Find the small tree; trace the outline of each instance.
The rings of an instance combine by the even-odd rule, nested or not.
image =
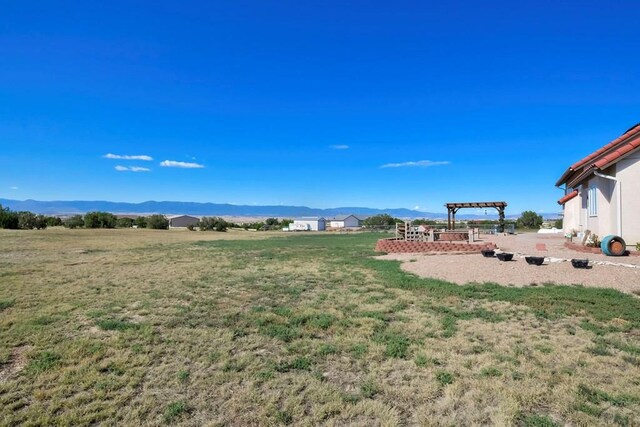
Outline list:
[[[132,227],[134,223],[134,219],[130,218],[122,217],[124,218],[118,218],[116,224],[117,227],[122,228],[130,228]]]
[[[18,213],[12,211],[8,208],[4,208],[0,204],[0,228],[11,229],[18,229],[19,223]]]
[[[26,211],[18,212],[18,228],[24,230],[30,230],[36,228],[36,215],[31,212]]]
[[[371,228],[387,228],[395,225],[399,220],[387,214],[378,214],[380,215],[375,215],[365,219],[363,222],[364,227]]]
[[[35,219],[35,228],[39,230],[42,229],[46,229],[48,225],[47,219],[49,218],[43,215],[37,215]]]
[[[71,229],[79,228],[80,227],[84,227],[84,220],[82,216],[80,215],[75,215],[66,219],[63,223],[64,226]]]
[[[556,219],[554,223],[554,227],[558,229],[563,229],[563,219]]]
[[[516,228],[533,229],[539,229],[543,222],[543,218],[534,211],[524,211],[519,218],[516,223]]]
[[[155,214],[147,217],[146,222],[146,228],[151,229],[169,229],[169,221],[164,215]]]
[[[51,227],[55,226],[59,226],[63,225],[63,220],[62,222],[61,218],[52,216],[47,216],[46,218],[47,226]]]
[[[115,228],[117,222],[117,218],[113,214],[106,212],[88,212],[84,218],[85,228]]]
[[[203,217],[199,222],[198,226],[201,231],[210,231],[214,230],[217,231],[222,232],[226,231],[229,225],[223,218],[217,217]]]
[[[135,225],[139,228],[146,228],[147,226],[147,218],[143,216],[140,216],[135,219]]]

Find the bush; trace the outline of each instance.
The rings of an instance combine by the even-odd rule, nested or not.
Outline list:
[[[19,225],[19,221],[18,214],[12,211],[8,208],[4,208],[0,204],[0,228],[11,229],[18,229]]]
[[[539,215],[533,211],[524,211],[516,222],[516,227],[522,229],[539,229],[543,222],[543,218]]]
[[[169,221],[166,217],[162,215],[156,214],[157,215],[152,215],[146,218],[146,228],[151,229],[169,229]]]
[[[214,231],[223,232],[227,231],[229,224],[223,218],[217,217],[202,217],[198,225],[198,226],[201,231]]]
[[[37,215],[35,219],[35,228],[39,230],[42,229],[46,229],[48,225],[48,217],[47,217],[43,215]]]
[[[31,212],[26,211],[18,212],[18,228],[24,230],[30,230],[36,228],[36,215]]]
[[[147,218],[143,216],[142,216],[135,218],[135,225],[139,228],[146,228],[147,226]]]
[[[46,218],[46,222],[47,226],[51,227],[55,226],[59,226],[63,225],[63,222],[61,218],[52,216],[47,216]]]
[[[85,228],[116,228],[117,218],[113,214],[106,212],[90,212],[85,215],[84,220],[84,224]]]
[[[122,228],[131,228],[134,224],[134,219],[124,217],[126,218],[118,218],[116,224],[117,227]]]
[[[557,229],[563,229],[563,220],[561,219],[556,219],[554,223],[554,227]]]
[[[75,215],[71,217],[70,217],[65,220],[64,219],[63,225],[68,228],[73,229],[81,227],[84,227],[84,220],[82,216],[80,215]]]
[[[387,214],[378,214],[380,215],[375,215],[365,219],[363,222],[363,226],[369,228],[389,228],[395,225],[396,223],[401,221]]]

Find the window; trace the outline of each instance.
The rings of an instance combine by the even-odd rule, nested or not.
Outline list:
[[[598,215],[597,194],[597,188],[595,187],[590,187],[588,193],[588,213],[590,217],[595,217]]]

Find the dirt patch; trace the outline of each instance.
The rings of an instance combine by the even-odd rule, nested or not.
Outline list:
[[[25,368],[27,364],[27,359],[26,354],[30,348],[27,346],[20,346],[22,347],[17,347],[12,350],[11,355],[8,362],[0,367],[0,383],[7,381],[10,377],[14,376]]]
[[[610,257],[603,255],[587,254],[593,268],[587,269],[574,269],[569,261],[573,258],[586,258],[586,254],[572,251],[564,246],[564,238],[560,237],[532,234],[513,236],[485,236],[485,241],[495,243],[500,250],[515,253],[513,261],[502,262],[495,258],[485,258],[480,255],[461,256],[450,254],[435,256],[429,256],[418,254],[389,254],[377,258],[403,261],[402,269],[422,277],[436,278],[458,284],[491,282],[504,285],[527,286],[549,283],[595,287],[613,288],[627,293],[640,295],[640,263],[638,257]],[[545,256],[545,263],[541,266],[527,265],[524,256]],[[540,244],[544,241],[544,251]]]

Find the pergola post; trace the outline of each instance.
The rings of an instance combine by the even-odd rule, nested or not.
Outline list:
[[[504,206],[500,207],[497,207],[497,208],[499,215],[499,230],[500,232],[504,232],[505,228],[505,221]]]
[[[455,216],[458,209],[454,209],[456,208],[452,209],[452,226],[451,230],[455,230]]]

